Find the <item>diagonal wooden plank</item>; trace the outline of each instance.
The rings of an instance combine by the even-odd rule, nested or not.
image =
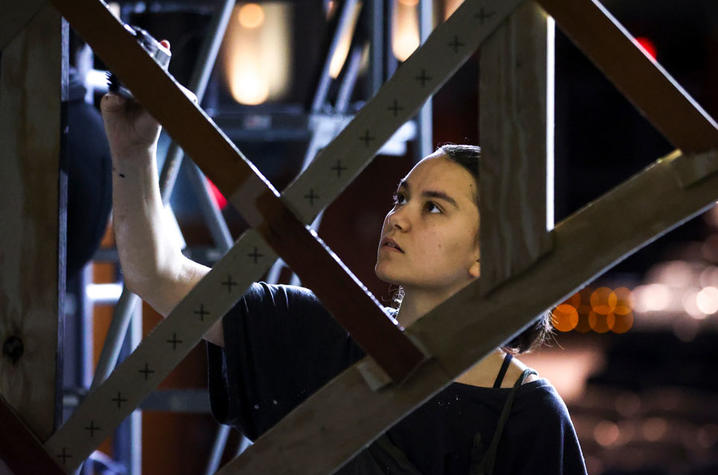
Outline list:
[[[73,26],[132,91],[136,98],[159,120],[174,139],[226,196],[233,196],[232,202],[251,226],[259,231],[265,240],[315,292],[332,314],[366,352],[372,355],[393,380],[400,381],[424,360],[424,355],[386,314],[380,304],[304,224],[285,208],[276,190],[213,123],[200,108],[185,96],[174,79],[150,58],[134,38],[109,11],[104,3],[97,0],[52,0],[54,4]],[[322,266],[323,273],[316,272],[317,266]],[[342,295],[335,290],[342,287]]]
[[[511,277],[524,271],[551,248],[550,230],[553,226],[553,54],[553,23],[534,2],[524,2],[481,47],[479,61],[479,134],[481,149],[479,199],[480,210],[481,286],[483,293],[487,293]]]
[[[64,453],[63,468],[71,473],[140,403],[149,392],[153,390],[196,345],[216,320],[227,312],[241,296],[250,284],[265,272],[277,257],[256,232],[250,229],[174,309],[169,316],[158,325],[143,340],[137,349],[114,370],[107,380],[93,390],[65,423],[45,444],[46,449],[56,457]]]
[[[466,288],[419,320],[406,331],[424,343],[433,356],[432,360],[417,370],[417,374],[403,385],[393,385],[378,392],[371,391],[363,382],[357,364],[342,373],[298,407],[263,436],[241,456],[221,469],[219,473],[286,474],[304,474],[310,466],[312,473],[332,473],[379,435],[494,349],[530,323],[534,317],[556,304],[636,250],[711,206],[718,200],[718,152],[713,151],[698,158],[700,162],[711,162],[705,175],[694,169],[689,186],[679,180],[679,175],[697,159],[676,152],[662,159],[557,225],[553,232],[555,243],[553,251],[524,273],[513,278],[487,297],[480,296],[480,281]],[[625,223],[620,226],[596,226],[596,223]],[[664,200],[664,196],[673,196],[669,204]]]
[[[4,461],[11,470],[18,474],[28,473],[39,474],[59,474],[64,473],[60,467],[46,451],[40,441],[0,394],[0,461]],[[0,465],[0,473],[3,473],[1,463]]]
[[[0,50],[4,49],[12,40],[38,12],[44,5],[48,3],[47,0],[26,0],[22,2],[12,2],[12,4],[7,4],[3,3],[0,9],[3,13],[0,17]]]
[[[567,34],[619,89],[673,145],[687,153],[703,152],[718,146],[718,125],[658,63],[647,56],[625,28],[596,0],[536,0],[553,17]]]
[[[283,194],[296,215],[305,222],[312,222],[317,213],[329,204],[367,164],[369,160],[391,136],[396,129],[416,114],[425,100],[440,88],[445,82],[476,50],[483,41],[492,33],[523,0],[466,0],[447,21],[438,25],[424,44],[401,65],[395,73],[342,131],[315,159],[303,174],[290,184]],[[320,197],[312,202],[308,202],[302,198],[312,191]],[[337,174],[338,164],[345,169],[341,174]]]

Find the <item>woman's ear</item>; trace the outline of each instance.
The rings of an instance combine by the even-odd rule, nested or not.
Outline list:
[[[469,270],[469,274],[474,278],[478,278],[480,275],[480,260],[475,260],[477,261],[473,262]]]
[[[474,261],[469,269],[469,274],[474,278],[478,278],[480,275],[480,248],[477,242],[475,253],[475,261]]]

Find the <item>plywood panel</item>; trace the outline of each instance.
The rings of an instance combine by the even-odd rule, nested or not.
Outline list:
[[[480,197],[481,291],[487,293],[511,277],[524,271],[550,248],[550,237],[547,231],[547,212],[553,226],[552,200],[547,199],[553,194],[552,163],[553,144],[547,127],[552,127],[547,118],[547,105],[552,105],[548,99],[553,93],[553,84],[547,80],[547,69],[551,52],[547,46],[547,19],[542,10],[532,2],[525,2],[490,36],[480,50],[479,83],[479,134],[482,151],[479,191]]]
[[[2,52],[0,84],[0,148],[2,155],[0,162],[0,269],[0,341],[3,351],[0,361],[0,392],[40,440],[48,438],[54,428],[56,404],[56,366],[58,342],[58,314],[59,178],[61,94],[61,18],[54,9],[46,5]]]

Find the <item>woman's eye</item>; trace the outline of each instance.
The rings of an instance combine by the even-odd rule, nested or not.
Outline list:
[[[425,209],[430,213],[442,213],[442,211],[434,202],[430,201],[428,201],[425,205]]]
[[[394,193],[392,197],[394,205],[402,205],[406,203],[406,197],[401,193]]]

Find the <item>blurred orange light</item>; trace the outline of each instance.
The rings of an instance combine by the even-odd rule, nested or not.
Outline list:
[[[609,314],[611,319],[610,323],[608,315],[604,315],[593,311],[588,314],[588,321],[590,328],[594,331],[598,333],[604,333],[608,332],[611,328],[610,324],[614,324],[614,318],[613,314]]]
[[[578,308],[579,319],[575,330],[581,333],[588,333],[591,329],[589,322],[589,315],[591,312],[590,306],[586,305],[580,305]]]
[[[251,29],[261,26],[264,21],[264,11],[262,7],[255,3],[249,3],[239,7],[238,18],[240,25],[246,28]]]
[[[552,313],[552,322],[554,327],[561,332],[568,332],[576,328],[579,318],[578,312],[574,306],[567,304],[562,304],[557,306]]]
[[[569,298],[566,302],[567,303],[577,308],[581,305],[582,300],[581,293],[577,292]]]
[[[613,316],[613,321],[611,325],[610,324],[611,331],[617,334],[622,334],[627,332],[631,329],[633,325],[634,319],[633,313],[630,312],[624,315],[615,314],[610,314],[610,316]]]
[[[614,311],[618,300],[616,293],[607,287],[600,287],[593,292],[590,297],[590,303],[593,311],[602,315],[606,315]]]
[[[624,287],[619,287],[614,290],[617,299],[614,311],[615,315],[626,315],[632,312],[632,296],[631,292],[628,288]]]

